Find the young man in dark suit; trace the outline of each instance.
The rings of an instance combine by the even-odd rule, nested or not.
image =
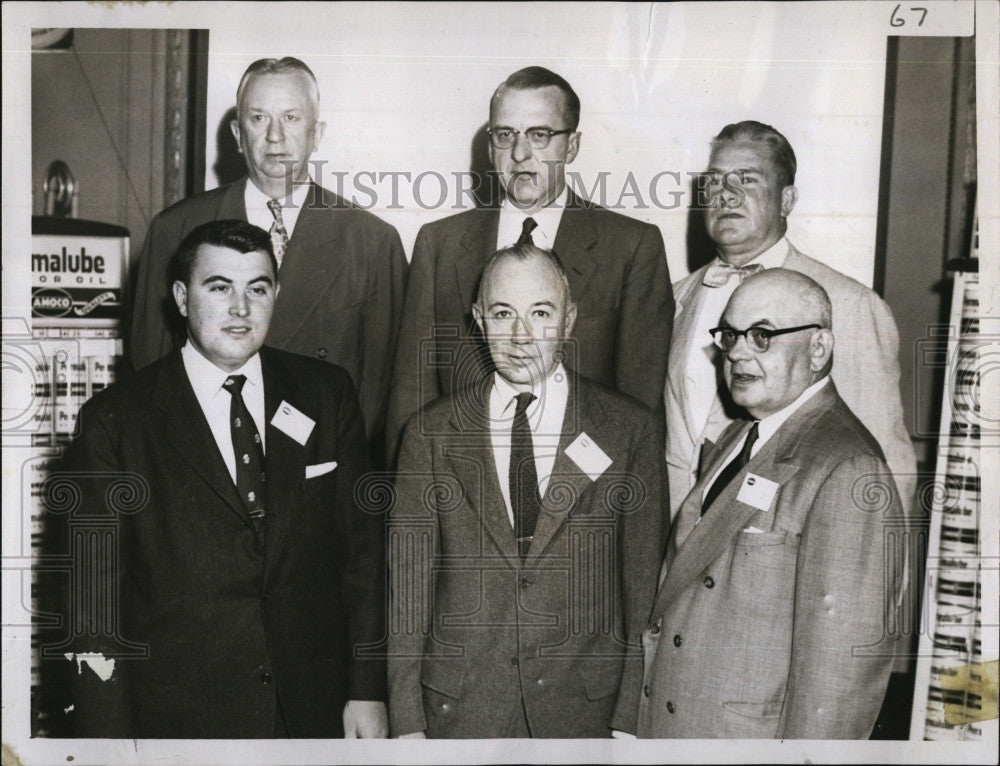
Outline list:
[[[384,556],[381,518],[358,509],[353,487],[368,467],[362,418],[350,376],[340,367],[263,346],[279,291],[271,239],[265,231],[243,221],[214,221],[195,228],[183,241],[175,257],[172,293],[187,328],[186,345],[95,396],[80,411],[80,432],[66,458],[81,495],[80,514],[117,521],[111,529],[117,556],[97,557],[85,550],[74,552],[79,577],[96,570],[96,579],[76,579],[68,607],[75,639],[69,647],[80,665],[74,700],[79,735],[135,738],[374,737],[386,735],[384,660],[365,659],[364,647],[384,637]],[[137,501],[128,514],[115,504],[115,481],[133,483]],[[111,674],[94,672],[94,657],[111,662]]]
[[[498,252],[485,268],[475,311],[497,372],[467,389],[436,401],[410,421],[402,443],[388,538],[392,590],[389,669],[391,731],[393,735],[436,738],[527,737],[551,738],[610,737],[614,730],[633,733],[642,673],[637,644],[654,590],[662,545],[666,493],[662,455],[657,440],[662,433],[661,419],[632,399],[585,378],[560,361],[578,312],[570,296],[570,282],[556,256],[525,243]]]
[[[267,345],[338,365],[348,371],[358,391],[367,434],[384,454],[384,419],[407,266],[400,238],[392,226],[323,188],[310,177],[309,160],[325,131],[325,122],[319,120],[319,89],[313,72],[298,58],[256,60],[244,73],[237,92],[237,116],[231,126],[246,164],[247,177],[179,202],[153,218],[138,258],[129,350],[133,366],[138,370],[167,354],[179,342],[183,327],[170,295],[169,261],[182,239],[195,227],[211,220],[240,219],[270,231],[278,261],[282,287],[267,337]]]
[[[662,237],[657,227],[600,207],[577,196],[566,184],[565,167],[574,161],[580,147],[580,99],[564,78],[542,67],[528,67],[510,75],[490,99],[489,154],[505,195],[498,206],[469,210],[423,226],[415,243],[393,375],[387,427],[390,457],[395,453],[405,422],[424,404],[491,372],[489,357],[479,342],[472,312],[479,277],[487,260],[499,249],[524,241],[557,252],[565,267],[578,310],[573,348],[567,348],[568,362],[582,375],[635,398],[660,412],[673,314],[673,299]]]

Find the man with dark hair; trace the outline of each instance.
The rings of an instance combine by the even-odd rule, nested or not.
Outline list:
[[[654,226],[605,209],[580,198],[566,186],[565,166],[574,160],[580,148],[580,100],[564,78],[537,65],[514,72],[496,90],[489,103],[489,155],[505,195],[499,206],[466,211],[422,226],[416,240],[393,373],[387,429],[391,458],[406,420],[428,402],[492,371],[471,313],[482,266],[495,251],[521,241],[557,251],[565,266],[578,309],[573,342],[566,347],[568,362],[583,375],[626,394],[660,411],[673,309],[663,238]]]
[[[795,154],[786,138],[772,127],[753,120],[727,125],[713,141],[704,190],[710,195],[704,212],[707,232],[718,250],[715,260],[673,285],[676,308],[665,396],[667,427],[667,459],[673,514],[696,480],[703,444],[713,441],[740,412],[718,382],[721,361],[707,331],[716,325],[727,301],[743,277],[765,268],[781,267],[801,272],[822,285],[832,301],[833,329],[839,340],[831,374],[843,399],[878,440],[897,483],[905,508],[912,501],[915,484],[915,454],[905,425],[899,388],[898,333],[890,309],[874,291],[798,251],[786,238],[787,220],[797,201]]]
[[[360,511],[354,499],[355,484],[368,469],[361,413],[349,374],[337,366],[263,346],[279,291],[271,239],[266,231],[243,221],[218,220],[199,225],[183,240],[174,263],[173,298],[186,323],[186,345],[99,393],[81,408],[79,436],[68,451],[69,479],[78,483],[82,515],[113,521],[114,557],[97,557],[86,550],[73,551],[79,575],[67,611],[78,630],[70,647],[80,665],[75,681],[75,711],[79,736],[136,738],[369,737],[386,736],[385,662],[364,649],[384,636],[384,553],[381,517]],[[115,508],[113,485],[123,479],[133,483],[140,505],[127,514]],[[94,673],[93,657],[110,662],[111,674]],[[121,652],[122,642],[142,649],[143,657]]]
[[[653,594],[663,543],[664,470],[658,443],[663,421],[633,400],[586,379],[562,363],[564,343],[578,316],[566,272],[554,255],[525,242],[499,251],[486,266],[473,312],[487,344],[496,373],[426,407],[423,430],[415,419],[408,425],[401,447],[389,533],[391,604],[389,677],[392,736],[443,738],[539,737],[544,738],[611,737],[614,729],[633,734],[642,669],[637,645]]]
[[[183,325],[170,298],[169,260],[186,234],[201,223],[218,219],[242,219],[270,231],[283,287],[267,339],[268,345],[341,366],[349,372],[359,393],[367,433],[382,455],[385,409],[405,283],[406,259],[396,230],[367,211],[360,210],[311,180],[308,162],[324,133],[326,123],[319,120],[319,89],[314,75],[307,65],[294,57],[255,60],[247,69],[237,89],[237,117],[230,125],[246,164],[247,178],[184,200],[157,215],[152,221],[139,257],[129,348],[134,368],[139,369],[167,354],[183,337]]]
[[[842,400],[829,372],[839,350],[836,310],[820,284],[799,272],[775,267],[747,278],[734,292],[710,336],[723,357],[723,377],[733,399],[752,419],[734,421],[705,455],[700,478],[681,505],[667,548],[663,576],[643,638],[646,662],[639,711],[638,736],[658,738],[791,739],[868,739],[886,690],[894,653],[885,650],[886,618],[901,589],[901,557],[888,555],[886,523],[902,517],[900,499],[878,443]]]

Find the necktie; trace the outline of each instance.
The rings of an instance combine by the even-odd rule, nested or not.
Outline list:
[[[536,397],[530,393],[521,393],[516,398],[517,403],[512,427],[509,478],[510,496],[520,557],[524,560],[530,547],[541,504],[538,488],[538,484],[531,432],[526,412],[527,407]]]
[[[532,217],[528,217],[523,221],[522,232],[516,243],[516,245],[528,244],[533,245],[532,231],[537,227],[537,222]]]
[[[280,269],[289,238],[282,216],[281,207],[281,203],[275,199],[269,199],[267,205],[274,218],[274,222],[269,231],[277,264]]]
[[[246,506],[259,533],[265,513],[264,506],[264,457],[260,435],[242,397],[242,389],[247,379],[242,375],[231,375],[225,380],[224,387],[231,395],[230,422],[232,439],[236,462],[236,484],[239,495]]]
[[[737,275],[740,282],[747,277],[756,273],[764,269],[762,264],[752,264],[741,267],[733,266],[723,262],[716,262],[709,267],[704,276],[702,282],[704,286],[715,288],[720,287],[727,283],[731,276]]]
[[[756,420],[747,433],[743,447],[740,452],[730,463],[725,466],[709,489],[703,501],[701,514],[704,514],[718,496],[739,473],[749,460],[752,448],[758,437],[758,424]]]

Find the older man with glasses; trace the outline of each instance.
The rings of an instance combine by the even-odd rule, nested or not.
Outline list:
[[[483,379],[493,368],[471,314],[482,267],[496,250],[520,243],[556,251],[565,265],[579,312],[573,341],[566,346],[567,364],[583,375],[628,395],[660,412],[674,307],[662,236],[656,227],[610,211],[582,199],[566,186],[565,166],[575,160],[580,147],[580,99],[566,80],[543,67],[528,67],[510,75],[496,90],[490,101],[489,154],[504,192],[500,205],[469,210],[425,225],[418,234],[413,254],[392,380],[387,429],[390,455],[395,453],[404,424],[425,403]]]
[[[893,656],[878,647],[886,631],[885,618],[901,587],[900,559],[885,555],[884,521],[901,515],[900,499],[878,442],[841,399],[830,375],[835,356],[831,301],[819,283],[800,273],[776,267],[746,278],[735,290],[711,336],[722,355],[724,381],[733,399],[753,420],[736,419],[704,457],[701,477],[682,503],[668,543],[661,582],[643,638],[645,666],[637,730],[641,738],[761,738],[856,739],[869,737],[885,694]]]

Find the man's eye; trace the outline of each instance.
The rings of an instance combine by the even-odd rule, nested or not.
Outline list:
[[[532,312],[532,316],[537,318],[546,319],[551,316],[551,312],[545,309],[537,309]]]
[[[532,129],[527,132],[529,140],[534,141],[543,141],[549,139],[549,131],[545,129]]]
[[[251,116],[251,120],[254,122],[260,123],[264,121],[265,119],[264,115],[260,114],[256,114]]]
[[[223,284],[216,284],[209,287],[210,291],[215,292],[226,292],[230,286]]]
[[[493,317],[496,319],[505,319],[511,317],[511,312],[507,310],[499,310],[494,312]]]
[[[494,135],[499,139],[504,141],[509,140],[513,137],[513,131],[501,129],[493,131]]]
[[[288,114],[285,117],[286,121],[292,122],[296,121],[300,119],[298,115]]]
[[[771,339],[771,335],[766,329],[750,329],[747,334],[755,344],[767,343]]]
[[[249,289],[251,293],[256,296],[263,296],[267,294],[267,289],[263,287],[254,287]]]

